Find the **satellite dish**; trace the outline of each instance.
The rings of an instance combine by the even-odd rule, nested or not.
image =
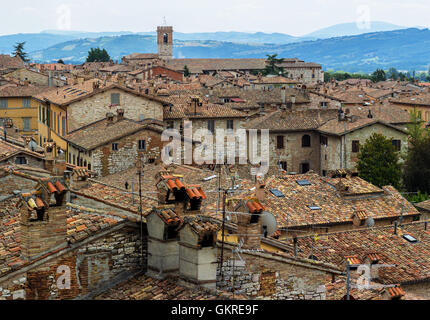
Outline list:
[[[374,219],[371,217],[369,217],[366,221],[366,223],[367,227],[371,228],[374,227],[375,223]]]
[[[277,223],[276,219],[272,213],[265,211],[261,214],[261,219],[262,231],[263,235],[267,230],[267,236],[271,236],[272,235],[278,230]]]

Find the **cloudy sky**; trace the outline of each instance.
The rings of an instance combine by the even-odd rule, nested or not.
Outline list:
[[[134,0],[33,0],[7,1],[1,0],[0,5],[0,34],[39,32],[43,30],[52,29],[87,31],[131,31],[136,32],[153,31],[157,25],[162,25],[165,16],[168,25],[173,25],[175,31],[186,32],[245,31],[277,32],[300,36],[337,23],[362,21],[368,19],[375,21],[383,21],[405,26],[417,26],[430,27],[428,16],[430,9],[430,0],[424,0],[269,0]]]

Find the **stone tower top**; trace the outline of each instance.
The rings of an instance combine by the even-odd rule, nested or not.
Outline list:
[[[172,59],[173,53],[173,27],[169,26],[161,26],[157,27],[157,35],[158,53],[159,57],[164,60]]]

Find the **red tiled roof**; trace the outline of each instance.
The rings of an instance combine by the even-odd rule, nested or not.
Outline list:
[[[51,182],[48,182],[47,186],[49,191],[52,193],[54,193],[58,192],[58,191]]]
[[[388,292],[392,298],[404,296],[405,294],[405,292],[399,287],[392,287],[387,289]]]

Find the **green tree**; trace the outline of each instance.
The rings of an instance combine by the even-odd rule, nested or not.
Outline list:
[[[14,52],[12,53],[15,57],[18,56],[25,62],[29,62],[29,59],[27,58],[27,54],[24,50],[24,46],[26,42],[18,42],[20,43],[16,43],[16,44],[14,47]]]
[[[188,67],[187,66],[186,64],[184,67],[184,72],[183,70],[184,74],[185,78],[186,77],[190,76],[190,72]]]
[[[64,65],[65,64],[63,60],[61,59],[59,59],[57,63],[59,64],[63,64]]]
[[[91,48],[89,52],[88,51],[88,56],[86,62],[109,62],[111,58],[106,50],[106,49],[95,48]]]
[[[397,80],[399,76],[399,72],[394,68],[390,68],[387,73],[386,76],[387,79],[396,80]]]
[[[267,55],[267,65],[264,71],[263,70],[263,75],[283,75],[284,73],[284,69],[285,68],[278,66],[284,62],[284,58],[277,58],[278,54],[274,54],[272,55]]]
[[[371,77],[372,81],[376,83],[377,82],[384,81],[386,80],[386,76],[385,71],[381,69],[378,69],[374,72],[373,72]]]
[[[357,168],[361,177],[366,180],[379,187],[390,185],[394,186],[396,188],[400,188],[401,174],[401,165],[399,162],[399,154],[396,150],[391,140],[380,134],[375,133],[368,139],[367,139],[358,156]]]
[[[430,193],[430,137],[429,130],[425,127],[423,122],[416,111],[411,113],[411,123],[408,127],[409,139],[409,147],[404,164],[403,179],[404,185],[407,191],[412,192],[419,192]]]

